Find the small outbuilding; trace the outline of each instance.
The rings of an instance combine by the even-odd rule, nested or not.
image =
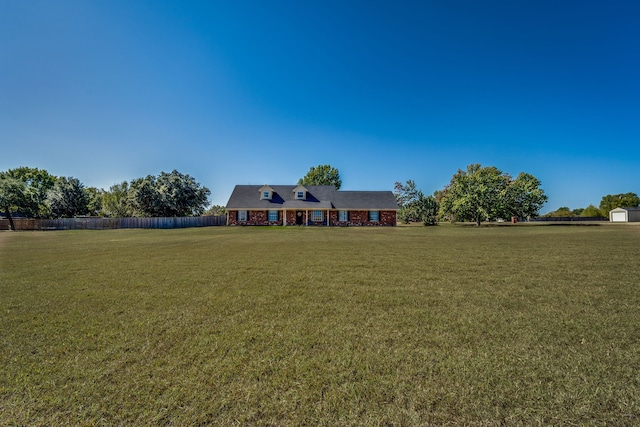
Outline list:
[[[609,216],[610,222],[640,222],[640,207],[628,207],[626,208],[616,208],[610,211]]]

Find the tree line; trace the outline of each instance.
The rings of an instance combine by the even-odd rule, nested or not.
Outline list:
[[[493,166],[484,167],[479,164],[471,164],[464,170],[458,170],[444,189],[436,191],[433,196],[426,196],[415,188],[415,184],[411,179],[404,184],[396,181],[395,194],[400,208],[399,220],[403,222],[420,221],[427,225],[434,224],[438,221],[472,221],[479,225],[483,221],[487,221],[514,217],[519,218],[529,218],[537,215],[548,198],[541,187],[541,182],[531,174],[521,173],[515,178]]]
[[[35,218],[68,218],[80,216],[127,217],[160,217],[199,216],[205,212],[210,194],[210,190],[200,184],[192,177],[174,170],[168,173],[163,171],[158,176],[151,175],[111,186],[107,191],[93,187],[86,187],[75,177],[57,177],[42,169],[26,167],[20,167],[0,172],[0,207],[12,224],[12,216]]]
[[[446,187],[427,197],[416,187],[415,181],[409,180],[404,184],[396,181],[394,194],[400,208],[398,216],[399,221],[406,223],[414,221],[422,222],[426,225],[434,224],[440,221],[472,221],[479,225],[483,221],[489,221],[514,217],[520,219],[527,219],[538,216],[541,209],[548,199],[539,181],[535,176],[523,172],[514,178],[492,166],[484,167],[479,164],[471,164],[464,170],[458,170]],[[570,210],[567,206],[547,214],[542,217],[568,217],[575,216],[608,218],[610,210],[620,207],[640,207],[640,199],[636,193],[623,193],[603,196],[598,208],[590,204],[587,208]]]
[[[640,198],[636,193],[628,192],[627,193],[611,194],[603,196],[598,207],[592,204],[584,208],[571,209],[565,206],[561,207],[556,210],[543,215],[543,217],[561,218],[566,217],[595,217],[608,218],[611,210],[621,207],[636,207],[640,206]]]
[[[192,177],[174,170],[170,173],[162,172],[158,176],[151,175],[113,185],[107,190],[84,186],[79,179],[72,177],[58,177],[41,168],[21,167],[0,172],[0,209],[10,221],[10,228],[14,229],[12,216],[32,218],[68,218],[80,216],[96,216],[120,218],[125,217],[174,217],[225,214],[224,206],[214,205],[205,211],[211,193],[209,189],[201,185]],[[338,170],[328,165],[321,165],[312,168],[298,183],[309,185],[333,185],[339,190],[341,182]]]
[[[175,170],[116,184],[105,190],[84,186],[77,178],[52,176],[46,170],[25,167],[0,172],[0,208],[11,221],[13,215],[34,218],[56,218],[82,216],[125,217],[174,217],[224,214],[226,208],[215,205],[205,211],[211,191],[200,184],[192,177]],[[394,183],[394,193],[399,207],[398,220],[405,223],[421,222],[428,226],[441,221],[471,221],[477,223],[514,217],[526,219],[537,216],[548,199],[537,177],[527,173],[519,173],[515,178],[493,166],[471,164],[464,170],[457,170],[446,187],[426,196],[412,180]],[[640,199],[635,192],[603,196],[598,208],[592,205],[586,208],[571,210],[565,206],[544,216],[559,217],[581,216],[596,217],[608,217],[609,211],[618,207],[640,207]],[[297,182],[304,185],[333,185],[338,190],[342,184],[339,170],[329,165],[319,165],[312,168]]]

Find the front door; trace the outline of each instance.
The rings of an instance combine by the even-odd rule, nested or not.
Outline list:
[[[296,211],[296,225],[303,225],[303,211]]]

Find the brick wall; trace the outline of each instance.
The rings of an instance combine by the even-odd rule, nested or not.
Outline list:
[[[397,225],[397,212],[395,211],[380,211],[380,224],[383,225],[389,226],[393,226]]]
[[[349,211],[348,217],[349,221],[338,221],[338,211],[331,212],[331,225],[342,226],[396,226],[396,211],[379,211],[379,221],[369,221],[369,211],[362,211]]]
[[[330,223],[331,226],[346,226],[347,224],[343,222],[338,221],[338,212],[336,211],[330,211],[329,215]]]
[[[247,211],[247,221],[238,221],[238,211],[228,211],[228,225],[282,225],[282,213],[280,210],[278,213],[278,221],[268,221],[268,211]]]
[[[329,211],[330,226],[395,226],[397,220],[396,211],[379,211],[379,221],[369,221],[369,211],[349,211],[349,221],[338,221],[338,211]],[[248,220],[241,222],[237,220],[237,211],[231,210],[228,213],[228,225],[282,225],[283,215],[282,211],[278,211],[278,221],[268,221],[268,211],[248,211]],[[296,225],[296,210],[288,210],[286,213],[286,226]],[[304,209],[302,212],[303,219],[302,224],[306,224],[307,217],[307,213]],[[323,222],[313,223],[315,225],[322,225],[326,224],[326,216]],[[326,211],[323,211],[323,215],[326,215]]]
[[[287,216],[286,221],[286,225],[296,225],[296,217],[297,211],[293,210],[287,210],[286,214]],[[306,211],[302,211],[302,225],[306,224]]]

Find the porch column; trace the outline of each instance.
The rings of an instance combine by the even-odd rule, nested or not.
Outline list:
[[[305,226],[308,226],[309,219],[308,218],[308,210],[306,210]]]
[[[330,226],[330,220],[329,211],[328,208],[326,212],[327,216],[327,226]]]
[[[283,226],[286,226],[287,225],[286,220],[286,209],[283,209]]]

